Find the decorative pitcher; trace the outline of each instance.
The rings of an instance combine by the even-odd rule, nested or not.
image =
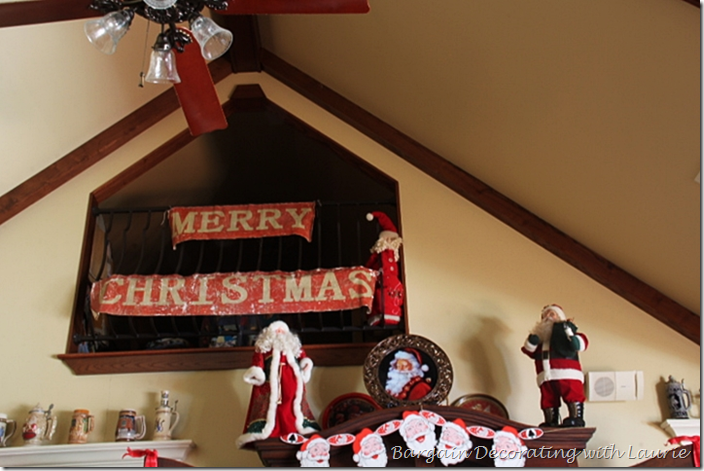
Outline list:
[[[173,409],[169,404],[169,391],[164,389],[161,393],[160,406],[156,409],[155,426],[153,437],[153,440],[170,440],[172,432],[179,420],[180,416],[176,410],[177,400]]]
[[[692,403],[692,394],[684,385],[684,379],[681,383],[676,381],[673,376],[670,376],[667,384],[667,397],[670,410],[670,417],[674,419],[689,419],[688,411],[691,409]]]
[[[26,421],[23,426],[22,435],[26,445],[40,445],[51,440],[56,429],[57,424],[56,417],[51,415],[52,403],[46,411],[38,404],[29,413]]]

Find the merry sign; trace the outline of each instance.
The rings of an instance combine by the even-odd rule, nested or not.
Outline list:
[[[201,240],[254,238],[293,235],[298,235],[310,242],[315,214],[315,203],[286,203],[228,206],[176,207],[169,210],[168,215],[172,236],[172,243],[174,247],[179,243],[189,240]]]
[[[339,268],[289,272],[260,272],[197,274],[185,277],[180,275],[114,275],[93,284],[91,291],[91,309],[95,315],[100,313],[135,316],[231,315],[318,312],[355,309],[361,307],[370,308],[377,275],[375,271],[362,267],[344,267]]]

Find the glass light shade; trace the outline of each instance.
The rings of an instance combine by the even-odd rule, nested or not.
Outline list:
[[[150,65],[146,76],[145,81],[149,83],[159,84],[180,83],[181,81],[176,68],[175,57],[174,53],[169,44],[160,35],[157,40],[150,57]]]
[[[145,3],[149,6],[155,9],[166,9],[172,7],[176,2],[176,0],[144,0],[144,4]]]
[[[88,39],[97,49],[106,54],[113,54],[119,41],[128,30],[131,24],[134,14],[131,10],[122,10],[109,13],[101,18],[87,21],[84,26],[84,31]]]
[[[233,37],[231,32],[221,27],[209,18],[203,16],[199,16],[190,23],[192,33],[201,47],[202,56],[207,60],[212,60],[221,56],[228,50],[232,43]]]

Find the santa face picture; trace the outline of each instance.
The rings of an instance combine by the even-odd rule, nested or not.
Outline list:
[[[527,448],[517,434],[516,430],[509,427],[504,427],[502,431],[497,431],[493,441],[492,450],[495,454],[494,463],[495,467],[524,467],[525,464]]]
[[[297,457],[302,467],[330,467],[330,445],[325,439],[318,437],[313,437],[297,453]]]
[[[456,464],[465,460],[469,451],[472,447],[472,443],[466,429],[465,423],[460,418],[452,422],[448,422],[443,426],[437,446],[437,454],[442,464],[446,466]]]
[[[435,425],[424,417],[417,413],[405,411],[403,422],[399,428],[399,432],[404,439],[408,448],[413,451],[423,456],[428,456],[433,453],[437,442],[435,435]]]
[[[431,392],[436,382],[436,375],[434,362],[421,351],[413,348],[403,348],[392,353],[389,357],[385,377],[382,377],[386,393],[395,398],[404,401],[420,401]],[[382,364],[382,368],[386,365],[386,359]]]
[[[360,434],[353,448],[355,452],[353,458],[359,467],[386,467],[388,460],[387,452],[382,438],[379,434],[371,432],[371,430],[365,429]]]

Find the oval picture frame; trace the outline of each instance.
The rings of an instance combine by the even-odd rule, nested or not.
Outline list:
[[[437,405],[446,400],[453,383],[453,370],[449,358],[441,348],[430,340],[421,336],[408,334],[400,334],[386,339],[380,342],[373,348],[365,359],[364,368],[364,379],[365,387],[373,399],[383,408],[426,404]],[[403,356],[412,355],[417,358],[424,371],[421,380],[414,380],[414,387],[393,394],[386,388],[394,378],[389,378],[392,362]],[[418,385],[422,381],[423,386]]]

